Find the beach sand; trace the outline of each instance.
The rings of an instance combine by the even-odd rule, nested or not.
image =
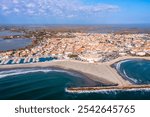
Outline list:
[[[48,62],[38,63],[21,64],[9,65],[1,65],[0,68],[1,70],[8,69],[25,68],[42,67],[55,67],[67,70],[71,70],[82,73],[83,74],[89,78],[95,81],[108,85],[119,85],[115,87],[130,87],[134,86],[135,88],[134,84],[130,83],[129,81],[125,79],[120,76],[115,68],[111,67],[112,65],[113,64],[119,61],[125,60],[128,59],[145,59],[150,60],[150,57],[135,57],[128,56],[124,57],[121,57],[116,59],[109,62],[101,63],[91,63],[79,61],[73,60],[56,60]]]
[[[111,65],[117,62],[128,59],[141,59],[150,60],[150,56],[145,57],[144,55],[144,57],[134,56],[122,56],[124,57],[120,57],[116,59],[112,60],[106,63],[109,65]]]
[[[94,63],[90,63],[77,61],[73,60],[58,60],[54,61],[41,63],[36,63],[24,64],[8,65],[2,65],[1,64],[0,69],[4,70],[5,69],[10,69],[21,68],[44,67],[56,67],[68,70],[72,70],[83,73],[84,74],[89,78],[91,78],[93,80],[98,81],[105,84],[118,84],[120,86],[127,86],[131,84],[129,81],[125,80],[118,74],[116,70],[109,65],[105,63],[98,64]]]

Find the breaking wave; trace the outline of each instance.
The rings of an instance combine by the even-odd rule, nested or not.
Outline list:
[[[150,84],[150,62],[149,60],[141,59],[131,59],[127,60],[124,60],[119,62],[115,64],[114,65],[119,74],[125,79],[130,81],[131,83],[138,84]]]
[[[138,83],[138,80],[128,76],[125,70],[123,70],[123,72],[124,76],[130,80],[131,81],[135,83]]]
[[[19,75],[31,73],[43,72],[44,73],[53,72],[66,73],[73,76],[77,76],[80,77],[80,75],[69,71],[63,70],[54,69],[48,68],[42,68],[36,69],[33,68],[29,69],[20,69],[10,70],[4,71],[0,71],[0,78],[4,78],[10,76]]]
[[[126,78],[130,81],[134,83],[138,83],[138,80],[132,77],[128,76],[128,75],[125,70],[125,69],[122,68],[121,65],[128,62],[132,61],[134,60],[125,60],[118,62],[115,66],[117,71],[118,71],[120,75]]]

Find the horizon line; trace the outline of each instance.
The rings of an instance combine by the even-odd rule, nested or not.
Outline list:
[[[57,23],[53,23],[55,24],[49,23],[46,24],[42,23],[44,24],[40,23],[34,23],[36,24],[32,23],[34,24],[28,23],[17,23],[19,24],[11,23],[0,23],[0,25],[150,25],[150,23],[108,23],[102,24],[98,23],[92,24],[88,23],[90,24],[86,23],[88,24],[78,24],[74,23],[74,24],[69,23],[71,24],[59,23],[61,24]]]

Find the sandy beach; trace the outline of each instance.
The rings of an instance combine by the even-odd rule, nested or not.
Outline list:
[[[120,57],[116,59],[112,60],[106,63],[109,65],[111,65],[117,62],[128,59],[141,59],[150,60],[150,56],[146,57],[145,56],[141,57],[137,56],[122,56],[124,57]]]
[[[114,69],[107,63],[91,63],[83,62],[72,60],[57,60],[55,61],[41,63],[37,63],[23,64],[7,65],[2,65],[1,64],[0,69],[11,69],[18,68],[35,67],[56,67],[68,70],[73,70],[75,71],[84,73],[90,76],[91,75],[96,77],[92,77],[93,80],[103,82],[101,83],[110,84],[118,84],[120,86],[127,86],[131,83],[125,80],[119,75],[118,74],[115,69]]]
[[[139,88],[140,86],[130,83],[129,81],[121,77],[118,73],[116,69],[112,67],[112,64],[116,63],[116,62],[128,59],[143,59],[150,60],[150,57],[135,57],[127,56],[125,57],[121,57],[109,62],[101,63],[92,63],[84,62],[73,60],[56,60],[48,62],[38,63],[21,64],[9,65],[1,65],[0,68],[2,70],[21,68],[25,68],[42,67],[55,67],[67,70],[72,70],[83,74],[92,80],[103,83],[104,84],[109,85],[118,85],[116,86],[110,86],[109,89],[112,87],[113,89],[116,87],[116,89],[127,89],[129,86],[130,90],[132,87],[135,88]],[[79,86],[79,90],[78,88],[72,90],[77,90],[81,91],[82,90]],[[96,88],[98,90],[104,89],[100,87],[101,88]],[[88,88],[86,86],[85,89],[83,87],[83,90],[85,90]],[[94,90],[96,90],[95,89],[93,86]],[[92,90],[92,89],[93,88],[89,89]],[[106,88],[105,86],[104,88]],[[145,85],[144,86],[145,88]],[[146,86],[147,88],[147,85]],[[149,86],[148,87],[149,89]]]

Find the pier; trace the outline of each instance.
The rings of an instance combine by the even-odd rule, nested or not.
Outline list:
[[[19,57],[16,63],[17,64],[19,64],[21,60]]]
[[[90,92],[88,93],[93,92],[97,92],[108,91],[112,91],[127,90],[136,90],[149,89],[150,91],[150,85],[131,85],[129,86],[124,87],[116,86],[102,87],[84,87],[70,88],[66,88],[66,92],[73,93],[87,93]]]
[[[30,63],[31,57],[30,59],[29,57],[27,62]]]
[[[3,65],[5,62],[5,60],[2,60],[0,64]]]
[[[35,63],[36,62],[36,58],[33,58],[33,61],[31,62]]]
[[[7,60],[3,63],[5,65],[11,60],[9,59]]]

